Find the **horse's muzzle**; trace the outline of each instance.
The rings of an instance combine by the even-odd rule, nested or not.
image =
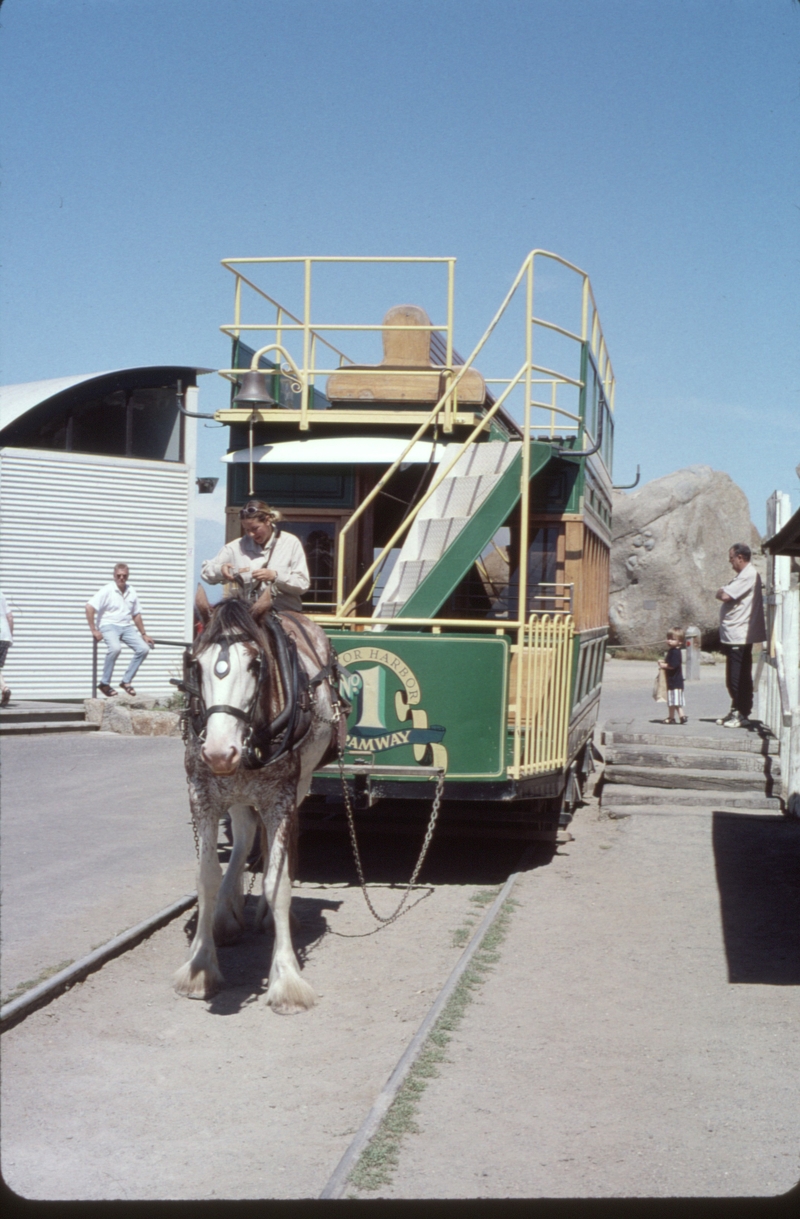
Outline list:
[[[204,744],[201,749],[201,757],[213,774],[221,776],[231,776],[238,770],[242,757],[241,750],[232,744],[227,750],[211,750]]]

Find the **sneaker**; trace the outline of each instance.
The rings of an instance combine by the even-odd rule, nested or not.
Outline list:
[[[751,721],[741,715],[737,712],[726,720],[723,725],[725,728],[749,728],[751,725]]]
[[[724,716],[716,719],[715,723],[720,726],[728,726],[734,719],[738,720],[738,713],[733,708]]]

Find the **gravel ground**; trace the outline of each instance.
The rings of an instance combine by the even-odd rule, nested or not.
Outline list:
[[[776,1195],[796,1185],[799,1173],[798,1038],[800,824],[777,816],[687,809],[610,821],[593,801],[579,811],[570,828],[574,841],[560,847],[550,866],[522,875],[513,892],[519,902],[498,965],[454,1037],[438,1079],[424,1092],[418,1115],[419,1133],[406,1138],[392,1186],[378,1191],[384,1198],[563,1198]],[[608,666],[601,717],[647,721],[656,714],[649,695],[654,664],[616,661]],[[703,668],[701,681],[687,688],[690,726],[727,707],[722,669]]]
[[[800,969],[791,941],[800,920],[794,883],[800,849],[800,827],[775,816],[693,811],[609,821],[591,802],[569,827],[574,838],[519,878],[516,909],[500,959],[449,1045],[447,1061],[422,1097],[418,1134],[406,1138],[393,1184],[379,1191],[386,1198],[443,1198],[767,1195],[785,1192],[798,1178],[796,995]],[[513,867],[520,848],[436,840],[425,872],[433,892],[390,928],[377,934],[352,877],[345,836],[335,824],[303,842],[293,908],[300,922],[296,939],[319,1006],[299,1018],[278,1018],[262,1004],[272,939],[253,935],[220,955],[229,986],[210,1004],[180,999],[170,989],[170,975],[187,954],[186,920],[180,919],[2,1036],[2,1171],[10,1188],[31,1199],[309,1198],[317,1196],[459,956],[453,933],[464,924],[477,888],[498,884]],[[41,918],[42,943],[59,935],[59,876],[75,956],[80,913],[95,943],[136,920],[159,868],[180,880],[156,906],[192,888],[182,772],[165,753],[164,773],[177,773],[176,791],[162,808],[140,813],[132,796],[152,778],[135,749],[116,755],[118,787],[94,783],[84,845],[99,844],[84,873],[70,854],[72,838],[57,839],[43,887],[18,851],[28,838],[16,827],[16,901]],[[602,714],[652,715],[652,666],[618,661],[610,666]],[[365,841],[367,875],[386,883],[408,876],[419,838]],[[705,671],[693,705],[726,708],[720,673]],[[377,888],[378,909],[392,909],[398,894]],[[156,844],[167,813],[172,818],[161,858]],[[132,794],[125,817],[120,814],[119,791]],[[42,825],[56,826],[55,802]],[[21,937],[26,920],[11,906]]]
[[[442,885],[384,933],[364,936],[374,928],[358,888],[304,883],[296,888],[292,906],[301,924],[295,941],[303,947],[305,975],[317,992],[318,1006],[294,1018],[275,1016],[264,1003],[272,937],[251,935],[239,946],[219,951],[229,987],[209,1004],[178,997],[171,991],[170,976],[186,955],[185,920],[177,921],[2,1036],[2,1172],[7,1185],[28,1199],[101,1199],[306,1198],[318,1195],[460,954],[451,934],[463,921],[471,888]],[[380,911],[392,910],[398,895],[383,888],[373,898]]]
[[[2,997],[64,961],[74,960],[194,889],[194,857],[181,740],[168,738],[126,737],[112,733],[12,737],[2,739],[2,862]]]

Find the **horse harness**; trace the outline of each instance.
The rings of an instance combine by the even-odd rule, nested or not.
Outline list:
[[[283,698],[283,707],[271,723],[258,722],[258,714],[270,670],[268,654],[262,647],[250,667],[256,675],[256,688],[247,710],[227,704],[216,704],[206,709],[203,698],[199,661],[189,647],[183,653],[183,680],[170,679],[187,697],[188,705],[183,714],[184,739],[187,744],[190,731],[201,740],[210,716],[216,713],[226,713],[242,721],[246,727],[242,751],[242,763],[246,769],[257,770],[268,766],[302,743],[312,725],[317,689],[328,681],[334,709],[331,750],[335,752],[340,723],[352,709],[340,686],[342,676],[336,652],[332,649],[331,659],[310,678],[300,663],[295,639],[285,631],[277,614],[273,611],[262,618],[260,623],[272,642]],[[223,636],[214,666],[215,675],[223,679],[230,671],[230,646],[235,643],[254,643],[253,639],[242,633],[232,632]],[[316,657],[316,651],[302,624],[292,616],[292,620]]]

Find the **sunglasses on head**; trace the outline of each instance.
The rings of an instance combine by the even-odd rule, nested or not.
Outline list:
[[[259,517],[265,520],[271,519],[269,513],[259,506],[255,505],[247,505],[240,510],[240,519]]]

